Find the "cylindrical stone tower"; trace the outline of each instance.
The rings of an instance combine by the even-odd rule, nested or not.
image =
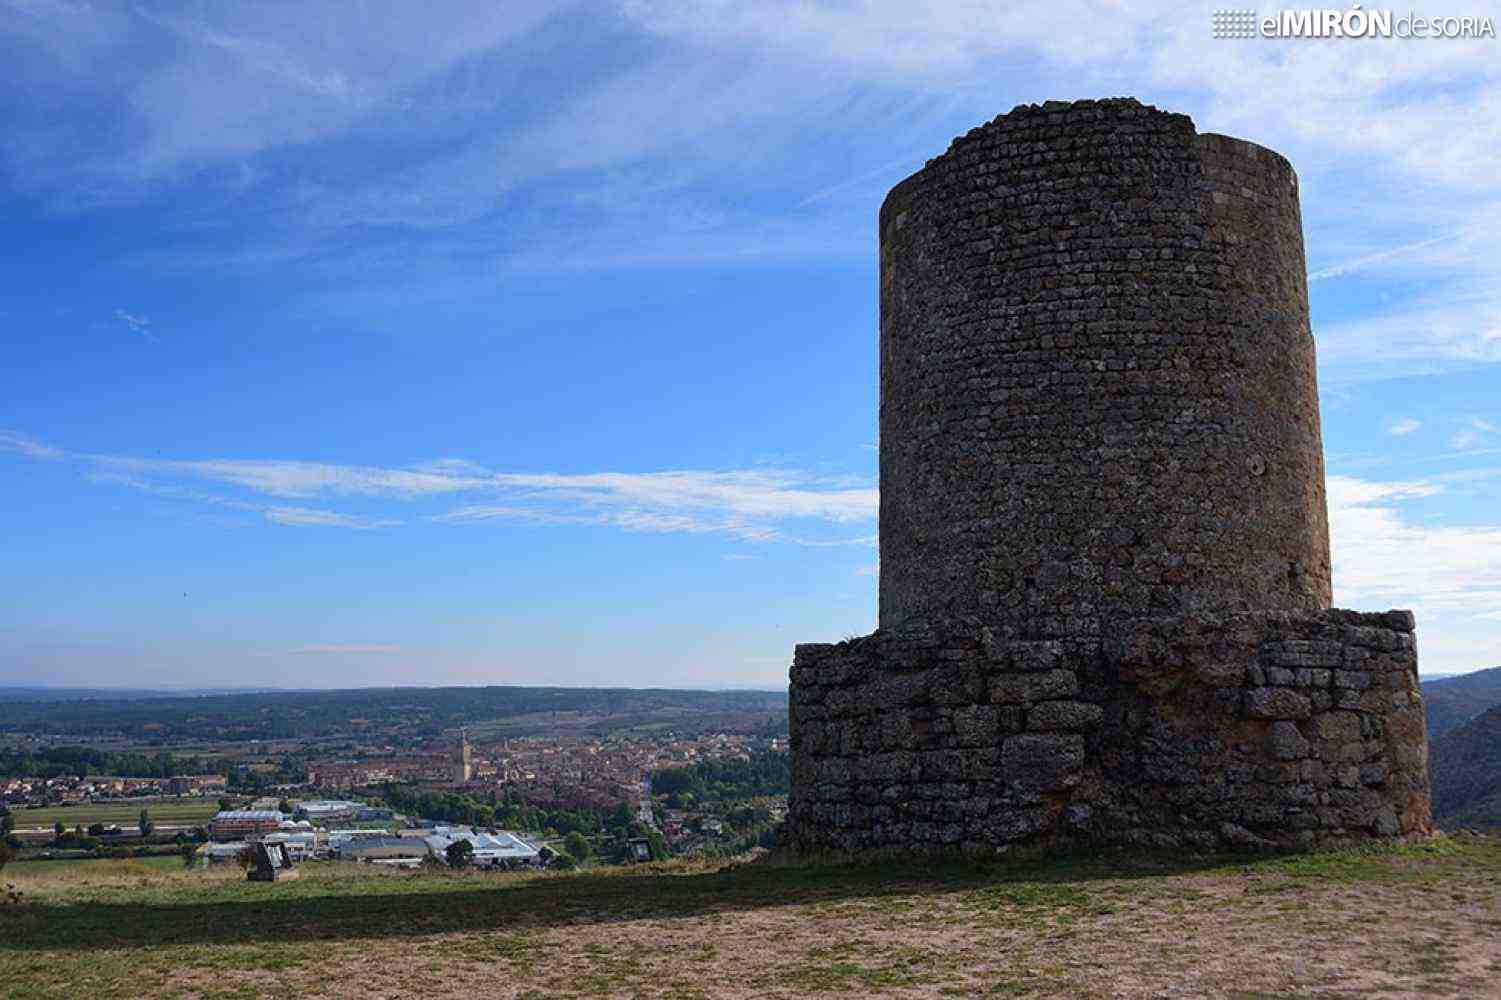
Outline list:
[[[890,192],[881,210],[880,627],[933,616],[976,616],[1009,635],[1089,634],[1122,617],[1205,611],[1326,609],[1332,601],[1323,461],[1296,175],[1284,157],[1249,142],[1196,132],[1190,119],[1124,99],[1024,106],[973,130]]]
[[[890,193],[881,209],[881,627],[872,635],[797,647],[790,675],[791,786],[786,841],[800,849],[967,848],[1076,844],[1317,847],[1432,832],[1426,734],[1412,613],[1333,610],[1320,426],[1296,177],[1283,157],[1248,142],[1196,132],[1191,121],[1126,99],[1023,106],[971,132]]]

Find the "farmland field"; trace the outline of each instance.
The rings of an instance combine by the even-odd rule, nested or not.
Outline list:
[[[75,805],[12,809],[17,829],[49,828],[59,820],[70,829],[81,822],[85,827],[93,823],[117,824],[123,827],[135,828],[142,808],[147,809],[153,822],[158,825],[200,825],[210,820],[218,809],[216,798],[194,798],[153,801],[134,801],[128,800],[100,803],[83,803]]]
[[[684,862],[571,873],[501,874],[449,871],[395,871],[329,863],[303,865],[297,881],[251,884],[231,866],[188,871],[162,860],[10,865],[5,871],[19,902],[0,905],[0,998],[151,996],[526,997],[640,996],[663,997],[949,996],[1078,997],[1496,997],[1501,976],[1501,840],[1463,835],[1420,844],[1306,855],[1106,853],[1004,863],[891,859],[861,864],[802,865],[768,859],[720,867]]]

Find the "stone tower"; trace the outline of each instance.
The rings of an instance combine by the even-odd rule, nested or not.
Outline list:
[[[793,839],[808,846],[998,845],[1022,840],[1309,844],[1427,831],[1426,742],[1410,614],[1334,612],[1313,340],[1309,325],[1297,177],[1285,158],[1247,141],[1197,133],[1191,120],[1125,99],[1023,106],[963,136],[889,194],[880,212],[881,390],[880,631],[837,646],[799,646],[793,670]]]
[[[472,755],[472,749],[465,730],[461,729],[457,744],[453,747],[451,762],[451,782],[457,784],[463,784],[469,782],[473,776]]]

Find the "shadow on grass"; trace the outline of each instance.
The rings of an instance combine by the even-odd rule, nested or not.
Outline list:
[[[887,859],[873,863],[814,865],[743,864],[714,872],[634,874],[581,873],[555,877],[410,873],[315,872],[300,880],[273,884],[175,879],[87,893],[94,898],[58,899],[0,908],[0,951],[64,950],[366,939],[398,939],[458,932],[523,933],[540,929],[613,922],[688,919],[789,905],[835,904],[955,892],[1027,884],[1026,899],[1036,905],[1059,904],[1077,902],[1088,882],[1190,874],[1233,865],[1274,874],[1357,879],[1390,870],[1387,851],[1325,855],[1211,854],[1172,856],[1134,852],[1057,855],[1038,860],[1001,863]]]

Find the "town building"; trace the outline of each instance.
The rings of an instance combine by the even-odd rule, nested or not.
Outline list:
[[[272,810],[225,810],[217,813],[210,824],[209,831],[212,838],[220,841],[237,839],[252,838],[279,831],[282,823],[287,817],[278,811]]]
[[[492,866],[511,863],[531,864],[539,861],[540,851],[510,831],[499,831],[492,833],[478,833],[469,828],[438,826],[424,840],[431,856],[440,860],[445,860],[448,848],[454,843],[463,840],[469,841],[473,848],[471,863],[478,866]]]
[[[210,775],[192,775],[178,776],[167,779],[163,788],[168,794],[183,795],[202,795],[221,792],[227,788],[227,778],[223,775],[208,774]]]

